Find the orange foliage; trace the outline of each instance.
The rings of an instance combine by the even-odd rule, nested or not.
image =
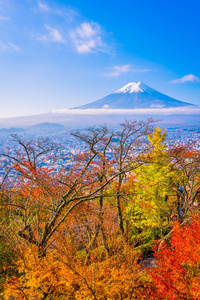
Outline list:
[[[102,300],[106,299],[110,300],[127,299],[147,299],[141,293],[145,287],[145,282],[141,276],[140,267],[137,263],[138,258],[135,253],[131,248],[125,248],[121,255],[101,261],[97,260],[97,257],[93,257],[90,265],[84,265],[80,259],[70,260],[63,254],[62,255],[55,250],[50,252],[44,258],[39,258],[36,250],[32,247],[24,252],[23,258],[19,259],[17,263],[18,269],[21,274],[20,278],[13,278],[7,282],[4,296],[6,300],[12,295],[18,299],[62,299],[89,300],[94,299]]]

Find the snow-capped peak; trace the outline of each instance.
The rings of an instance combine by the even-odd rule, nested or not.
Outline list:
[[[141,82],[132,82],[130,83],[129,83],[120,89],[115,92],[116,93],[131,93],[129,94],[133,93],[144,92],[143,89],[139,86],[141,86]]]

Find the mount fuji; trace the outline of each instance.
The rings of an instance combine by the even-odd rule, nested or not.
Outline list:
[[[173,98],[161,93],[150,87],[141,82],[131,82],[115,92],[105,97],[91,103],[74,108],[77,109],[157,109],[179,107],[191,106],[195,106],[194,104],[183,102]]]
[[[133,120],[147,120],[149,117],[159,121],[160,126],[165,126],[165,128],[173,126],[198,126],[200,129],[200,106],[180,101],[170,97],[153,89],[141,82],[131,82],[115,92],[103,98],[85,105],[84,105],[70,109],[60,109],[47,113],[29,116],[22,116],[20,117],[0,119],[0,128],[8,128],[13,127],[28,128],[31,126],[39,123],[39,125],[32,129],[40,131],[42,130],[46,132],[49,130],[62,130],[62,127],[58,128],[55,123],[65,125],[69,130],[79,128],[83,129],[87,127],[105,124],[112,126],[115,126],[126,119]]]

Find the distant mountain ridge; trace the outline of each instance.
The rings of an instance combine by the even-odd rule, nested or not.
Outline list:
[[[141,109],[160,108],[158,109],[165,108],[179,107],[188,106],[194,106],[194,104],[189,103],[178,100],[161,93],[150,87],[141,82],[131,82],[115,92],[107,96],[93,102],[74,108],[77,109],[135,109]]]
[[[55,129],[53,130],[59,129],[57,130],[62,129],[66,128],[63,125],[56,123],[43,122],[43,123],[36,124],[31,126],[29,129],[34,130],[34,129],[39,130],[46,130]]]
[[[6,134],[17,133],[25,132],[26,131],[22,128],[17,128],[13,127],[11,128],[0,128],[0,133]]]

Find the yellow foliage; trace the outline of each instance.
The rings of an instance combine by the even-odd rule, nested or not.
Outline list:
[[[141,292],[145,286],[145,283],[141,276],[140,267],[137,263],[138,256],[129,247],[120,255],[101,262],[95,260],[89,265],[85,265],[80,262],[70,263],[66,258],[55,251],[51,251],[44,258],[39,258],[35,249],[29,248],[24,254],[24,258],[19,260],[17,264],[21,275],[18,279],[14,277],[11,282],[7,282],[6,290],[4,294],[5,299],[9,299],[12,294],[17,299],[46,299],[87,300],[96,299],[100,300],[135,299],[144,299]]]

